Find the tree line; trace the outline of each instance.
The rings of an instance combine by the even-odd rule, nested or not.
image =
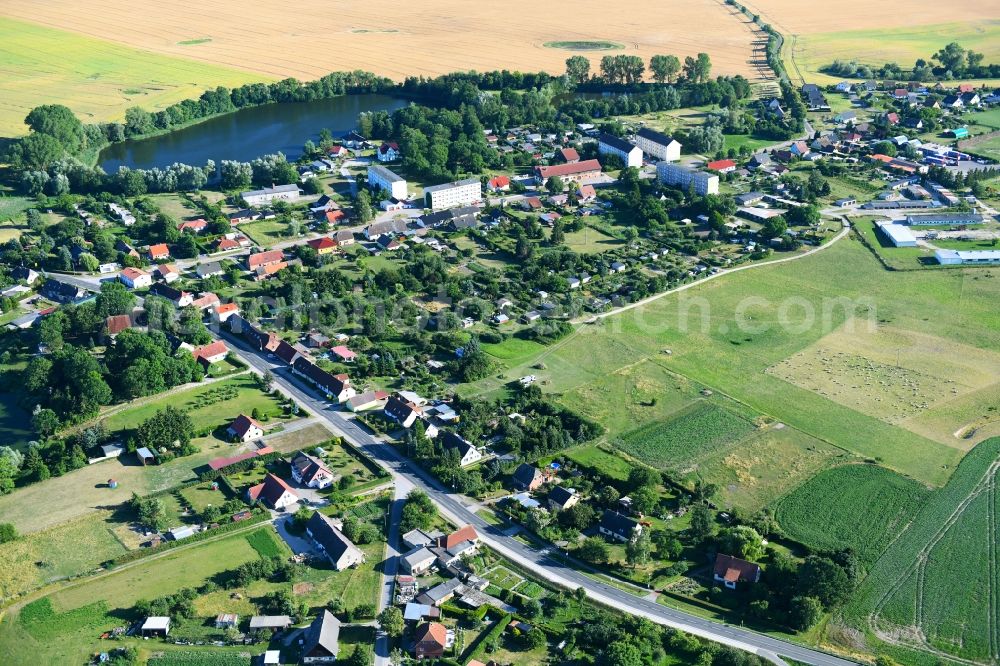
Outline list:
[[[895,62],[887,62],[879,66],[874,66],[854,60],[836,60],[832,63],[821,68],[824,73],[847,78],[869,79],[873,78],[894,79],[904,78],[919,82],[995,78],[1000,77],[1000,63],[985,63],[983,53],[964,48],[957,42],[951,42],[933,54],[929,59],[919,57],[908,71]]]

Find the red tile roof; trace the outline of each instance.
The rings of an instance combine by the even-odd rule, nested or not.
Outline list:
[[[579,161],[580,157],[576,149],[572,148],[565,148],[560,150],[560,155],[564,161],[569,162]]]
[[[559,177],[573,175],[601,170],[601,164],[596,158],[575,163],[536,167],[536,171],[540,177],[544,178]]]
[[[207,221],[200,218],[199,219],[184,221],[178,224],[178,229],[183,232],[188,229],[199,232],[205,229],[207,225]]]
[[[212,358],[213,357],[222,354],[227,354],[230,350],[222,340],[217,340],[213,342],[195,349],[192,353],[196,360]]]
[[[316,250],[328,249],[337,247],[337,243],[327,236],[324,236],[320,238],[308,241],[309,246]]]
[[[756,564],[728,555],[721,553],[717,555],[714,570],[715,575],[729,582],[755,582],[759,579],[760,573],[760,567]]]
[[[285,481],[271,473],[268,473],[263,482],[249,489],[248,494],[252,500],[258,500],[262,501],[266,504],[273,506],[278,499],[287,491],[297,498],[299,497],[296,491],[289,486]]]
[[[169,256],[169,249],[166,243],[160,243],[158,244],[154,244],[149,247],[149,253],[151,257],[156,258],[165,257]]]
[[[728,159],[723,159],[710,162],[706,165],[709,170],[722,171],[720,170],[735,168],[736,164],[735,161]]]
[[[284,256],[282,250],[270,250],[249,255],[247,262],[250,269],[254,270],[259,267],[271,264],[282,262]]]
[[[449,549],[465,541],[477,541],[479,537],[474,527],[469,524],[448,535],[439,538],[439,546],[446,549]]]
[[[415,635],[415,642],[420,643],[432,642],[440,645],[443,649],[447,644],[447,629],[443,624],[435,622],[429,622],[417,628]]]
[[[129,315],[123,314],[121,315],[115,315],[107,317],[106,322],[107,331],[109,335],[115,335],[127,329],[131,328],[132,323]]]

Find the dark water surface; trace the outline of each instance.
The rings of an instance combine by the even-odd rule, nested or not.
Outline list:
[[[362,112],[383,110],[391,112],[406,105],[405,100],[377,94],[361,94],[297,103],[277,103],[243,109],[172,132],[144,139],[128,141],[110,146],[100,153],[99,165],[110,174],[122,166],[145,169],[168,166],[178,162],[200,167],[208,160],[230,160],[249,161],[260,156],[281,151],[291,160],[299,158],[306,139],[316,140],[321,129],[328,129],[337,137],[355,128],[358,115]]]

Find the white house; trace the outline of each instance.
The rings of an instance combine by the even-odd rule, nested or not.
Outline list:
[[[227,429],[227,435],[242,442],[248,442],[263,436],[263,429],[260,423],[256,420],[241,413],[231,424]]]
[[[250,502],[260,501],[268,507],[275,510],[282,510],[296,503],[299,499],[298,495],[284,480],[268,472],[263,482],[248,489],[247,497]]]
[[[479,461],[483,456],[482,452],[475,446],[454,432],[448,431],[441,432],[441,442],[444,449],[457,449],[460,454],[460,466],[464,467]]]
[[[316,458],[300,451],[291,459],[291,475],[296,482],[312,488],[323,489],[329,487],[333,483],[335,476],[323,462]]]
[[[680,159],[682,144],[675,139],[662,133],[646,128],[641,128],[635,133],[634,143],[647,155],[658,160],[672,162]]]
[[[306,532],[315,544],[327,557],[335,570],[340,571],[364,562],[365,554],[347,538],[330,518],[316,511],[312,515],[307,523]]]
[[[627,167],[641,167],[643,152],[640,148],[618,137],[603,132],[599,137],[598,144],[598,150],[601,155],[617,155]]]
[[[400,155],[398,143],[390,142],[385,142],[380,145],[377,151],[377,159],[381,162],[391,162],[399,159]]]
[[[130,289],[138,289],[151,287],[152,282],[152,276],[144,271],[132,267],[128,267],[119,272],[119,280]]]

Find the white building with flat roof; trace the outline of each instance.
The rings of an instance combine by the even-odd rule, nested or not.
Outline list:
[[[406,200],[408,195],[407,190],[407,181],[392,171],[385,167],[377,164],[373,164],[368,167],[367,175],[369,187],[376,191],[383,189],[387,191],[391,197],[400,201]]]
[[[917,247],[916,237],[908,227],[888,222],[878,222],[877,227],[890,242],[896,247]]]
[[[277,200],[292,201],[298,199],[299,195],[299,187],[295,184],[287,184],[274,187],[251,191],[242,192],[241,196],[248,206],[254,206],[272,202]]]
[[[935,250],[935,258],[939,264],[946,265],[1000,265],[1000,250],[974,250],[970,251],[940,250]]]
[[[693,185],[695,193],[702,196],[719,193],[719,176],[680,165],[664,161],[657,164],[657,176],[660,183],[681,188],[686,190]]]
[[[467,206],[482,200],[482,184],[479,178],[471,178],[463,180],[424,188],[424,206],[432,210],[440,210],[460,206]]]

